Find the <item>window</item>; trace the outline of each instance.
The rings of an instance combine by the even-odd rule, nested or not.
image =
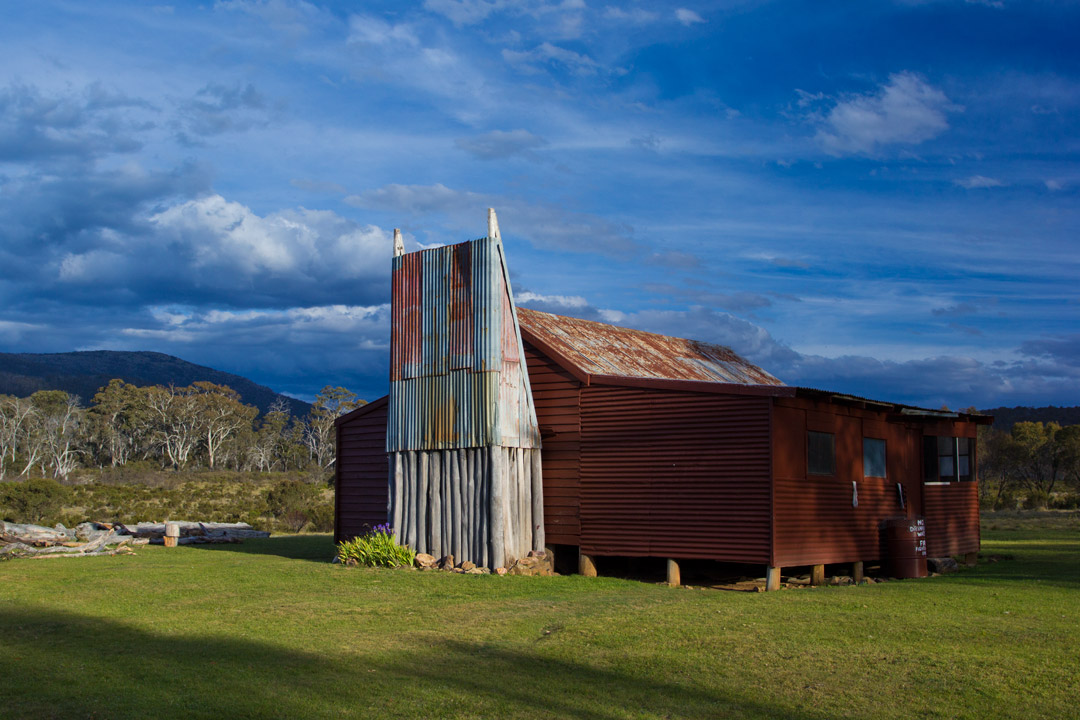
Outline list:
[[[973,471],[974,467],[975,439],[943,436],[924,436],[924,482],[965,482],[974,480]]]
[[[863,464],[865,477],[883,478],[887,477],[886,472],[886,441],[882,439],[868,438],[863,438]]]
[[[808,474],[819,475],[835,475],[835,439],[833,434],[828,433],[809,431],[808,436]]]

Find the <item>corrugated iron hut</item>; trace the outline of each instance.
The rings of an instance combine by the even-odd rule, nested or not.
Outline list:
[[[530,431],[509,436],[534,455],[542,436],[542,487],[532,484],[531,501],[543,500],[528,522],[543,522],[544,536],[532,533],[534,549],[542,543],[578,547],[583,572],[593,572],[596,556],[666,557],[677,576],[679,559],[702,559],[767,566],[771,585],[777,585],[781,567],[855,563],[885,559],[879,526],[888,518],[924,516],[929,556],[975,553],[980,545],[974,442],[977,424],[990,418],[929,410],[786,385],[724,347],[513,307],[508,283],[498,318],[517,317],[522,341],[515,356],[509,334],[498,346],[504,357],[525,358],[516,416]],[[338,425],[338,537],[346,537],[385,520],[388,501],[396,524],[398,506],[411,508],[415,482],[392,481],[387,495],[385,450],[390,450],[394,478],[410,473],[403,453],[428,454],[443,452],[443,430],[422,431],[407,448],[396,438],[405,416],[394,419],[396,398],[393,389],[388,402],[383,399],[341,418]],[[503,396],[481,383],[466,402],[482,402],[498,418]],[[395,299],[394,366],[406,367],[399,350],[402,319]],[[481,436],[488,447],[501,447],[495,420]],[[400,408],[400,413],[429,413],[430,402]],[[485,241],[502,263],[501,242]],[[452,256],[471,243],[439,250]],[[459,427],[446,416],[435,428]],[[478,446],[449,444],[449,453]],[[477,372],[475,354],[466,366]],[[386,449],[376,442],[385,431]]]
[[[396,233],[392,273],[391,383],[387,405],[386,446],[390,462],[389,519],[400,540],[417,550],[439,556],[447,554],[485,566],[501,566],[544,546],[540,441],[511,288],[494,212],[489,210],[489,235],[479,240],[406,254]]]
[[[519,315],[544,449],[547,542],[578,546],[585,558],[610,555],[713,560],[766,565],[772,569],[883,560],[880,526],[888,518],[925,516],[927,551],[932,557],[972,553],[980,548],[974,445],[977,424],[990,418],[928,410],[786,385],[723,347],[522,309]]]

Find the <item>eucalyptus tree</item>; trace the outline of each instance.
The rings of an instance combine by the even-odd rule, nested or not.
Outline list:
[[[309,451],[309,455],[318,465],[320,469],[327,468],[335,459],[335,420],[342,415],[364,404],[362,400],[358,401],[356,395],[343,387],[326,386],[321,390],[311,408],[304,423],[304,441]]]
[[[25,437],[26,430],[32,421],[35,411],[33,404],[28,399],[5,395],[0,395],[0,480],[4,479],[7,467],[14,464],[20,447],[20,440]]]
[[[192,387],[203,441],[207,454],[208,468],[213,469],[223,447],[229,439],[237,435],[246,428],[250,429],[257,414],[257,408],[243,404],[238,393],[230,388],[208,382],[195,382]]]
[[[163,452],[163,458],[175,469],[185,468],[193,452],[197,448],[201,438],[201,426],[198,402],[191,387],[182,388],[154,386],[146,389],[147,406],[152,420],[152,436]]]
[[[93,397],[93,405],[88,412],[90,431],[97,447],[99,457],[108,459],[112,467],[123,466],[141,450],[147,450],[151,421],[147,399],[148,388],[141,388],[114,378]]]
[[[79,456],[83,451],[82,445],[85,413],[79,402],[79,398],[60,390],[48,390],[35,392],[29,399],[36,411],[37,429],[36,442],[40,443],[42,454],[39,459],[50,466],[53,476],[57,478],[65,478],[79,465]]]

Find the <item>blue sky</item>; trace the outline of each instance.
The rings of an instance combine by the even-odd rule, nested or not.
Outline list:
[[[0,351],[55,352],[79,349],[156,350],[236,373],[308,400],[325,384],[345,385],[371,400],[387,388],[389,272],[392,228],[402,227],[409,249],[473,239],[486,233],[486,207],[496,207],[521,305],[729,345],[786,382],[935,407],[1080,404],[1080,278],[1079,5],[1069,2],[940,0],[851,3],[730,1],[675,4],[481,0],[345,3],[240,0],[170,5],[41,1],[4,4],[0,35]]]

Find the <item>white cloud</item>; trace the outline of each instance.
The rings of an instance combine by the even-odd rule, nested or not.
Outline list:
[[[967,178],[955,180],[955,184],[968,189],[976,189],[1001,187],[1005,184],[997,179],[978,175],[974,175]]]
[[[405,45],[411,47],[418,47],[421,43],[410,25],[404,23],[395,25],[375,17],[359,15],[352,15],[349,20],[349,31],[347,43],[374,46],[396,46]]]
[[[425,0],[424,8],[432,12],[445,16],[457,27],[479,23],[484,20],[492,13],[504,6],[504,2],[484,0]]]
[[[459,138],[454,142],[458,147],[481,159],[502,159],[517,155],[528,155],[534,150],[547,144],[545,139],[523,129],[507,131],[495,130],[481,135],[465,138]]]
[[[536,247],[576,252],[587,252],[620,257],[641,253],[641,248],[633,236],[633,229],[626,225],[586,213],[573,212],[554,204],[536,204],[515,197],[456,190],[439,184],[429,186],[393,184],[347,197],[346,202],[356,207],[395,211],[412,215],[434,213],[447,216],[462,227],[475,227],[485,208],[494,207],[498,212],[504,237],[525,237]]]
[[[578,296],[552,295],[545,295],[527,291],[515,293],[515,301],[519,304],[525,305],[530,304],[552,306],[559,306],[565,308],[584,308],[588,306],[588,303],[584,297]]]
[[[1061,190],[1064,186],[1062,182],[1058,180],[1053,179],[1045,180],[1045,186],[1048,190],[1055,191]]]
[[[916,145],[938,136],[949,128],[947,113],[962,110],[940,90],[933,87],[917,75],[909,72],[901,72],[890,76],[888,81],[873,92],[842,97],[826,114],[814,113],[810,119],[819,126],[816,139],[830,154],[872,153],[884,146],[896,144]],[[822,100],[823,96],[797,91],[799,95],[798,105],[805,107]]]
[[[128,302],[140,297],[152,303],[164,295],[184,298],[199,295],[210,301],[227,300],[233,304],[275,307],[300,302],[319,302],[336,293],[353,299],[365,293],[376,296],[385,290],[392,244],[389,234],[376,226],[359,224],[329,211],[297,208],[260,215],[240,203],[229,201],[219,195],[210,195],[173,205],[140,220],[140,231],[128,233],[102,232],[97,248],[66,253],[54,262],[55,277],[71,290],[94,286],[102,296],[117,296]]]
[[[531,72],[539,72],[539,65],[547,63],[558,64],[579,75],[591,75],[596,73],[599,67],[597,62],[588,56],[554,45],[549,42],[545,42],[531,50],[525,51],[516,51],[504,49],[502,53],[503,58],[509,63]]]
[[[607,6],[604,11],[604,17],[615,20],[624,21],[636,24],[644,24],[656,21],[660,17],[658,13],[638,7],[629,9],[625,9],[615,6]]]
[[[679,8],[674,11],[677,20],[683,25],[688,27],[694,24],[703,23],[707,22],[696,12],[686,8]]]

